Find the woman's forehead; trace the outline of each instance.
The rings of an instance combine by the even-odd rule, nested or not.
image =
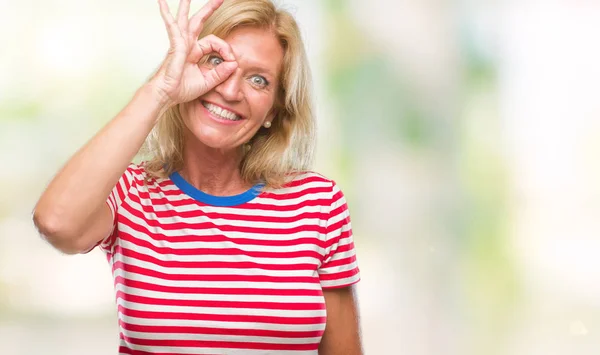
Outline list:
[[[250,27],[244,27],[234,30],[223,39],[230,45],[238,63],[242,67],[246,69],[259,69],[270,72],[274,76],[276,76],[283,60],[284,52],[279,40],[273,32],[267,29]]]

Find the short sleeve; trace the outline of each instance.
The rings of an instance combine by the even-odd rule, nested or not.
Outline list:
[[[356,257],[349,211],[346,200],[342,192],[337,185],[333,182],[332,191],[332,195],[329,214],[326,229],[325,253],[323,261],[318,271],[322,288],[339,288],[349,286],[357,283],[360,279],[360,274]]]
[[[98,244],[104,252],[110,253],[117,237],[118,232],[116,228],[118,216],[118,211],[122,204],[136,185],[136,181],[140,179],[141,172],[140,167],[134,164],[130,164],[111,191],[106,201],[106,203],[110,209],[113,222],[113,226],[110,233],[101,241]]]

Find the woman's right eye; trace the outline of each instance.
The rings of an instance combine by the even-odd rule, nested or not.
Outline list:
[[[211,65],[216,66],[222,63],[223,63],[223,59],[217,56],[212,56],[210,57],[209,57],[208,61]]]

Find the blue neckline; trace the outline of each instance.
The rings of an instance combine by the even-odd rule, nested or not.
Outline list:
[[[231,196],[216,196],[205,193],[195,187],[185,180],[178,172],[174,172],[169,177],[178,188],[187,195],[198,201],[209,205],[221,207],[229,207],[243,204],[250,201],[260,194],[260,190],[265,184],[257,184],[248,190],[240,194]]]

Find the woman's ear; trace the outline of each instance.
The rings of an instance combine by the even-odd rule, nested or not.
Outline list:
[[[276,117],[279,110],[278,108],[274,107],[267,115],[265,122],[273,122],[273,121]]]

